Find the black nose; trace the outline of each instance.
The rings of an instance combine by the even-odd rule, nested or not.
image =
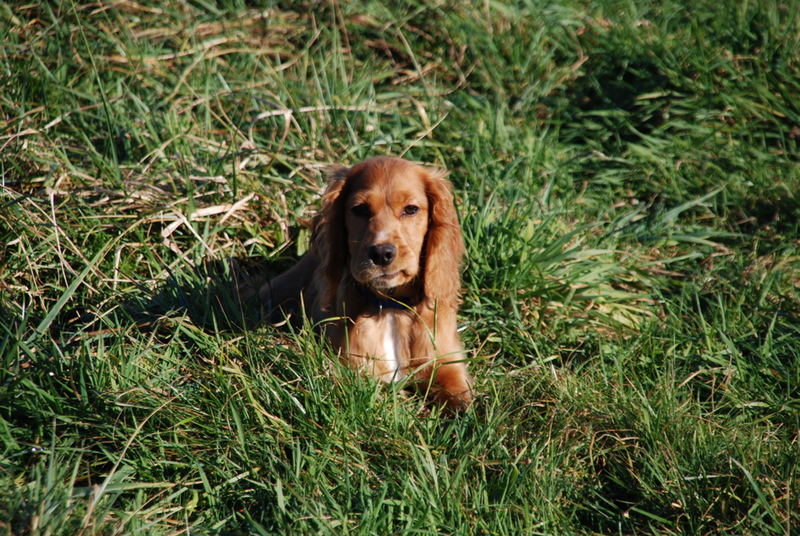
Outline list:
[[[396,249],[394,245],[389,244],[373,245],[368,250],[368,254],[373,263],[379,266],[387,266],[393,261],[396,255]]]

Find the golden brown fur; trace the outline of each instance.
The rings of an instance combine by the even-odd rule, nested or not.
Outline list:
[[[317,322],[333,318],[326,326],[327,335],[350,365],[386,382],[411,375],[424,388],[430,387],[433,397],[455,409],[467,406],[472,401],[472,388],[456,326],[460,286],[460,265],[464,252],[450,186],[443,172],[426,168],[398,158],[377,157],[335,173],[323,196],[321,210],[314,220],[311,248],[294,267],[274,279],[261,290],[261,299],[286,313],[294,312],[301,300],[312,320]]]

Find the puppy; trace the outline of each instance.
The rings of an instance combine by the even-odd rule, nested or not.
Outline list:
[[[464,248],[449,183],[443,171],[427,168],[399,158],[377,157],[338,171],[332,177],[322,198],[322,208],[312,222],[312,237],[309,251],[291,268],[262,287],[259,297],[271,310],[289,314],[297,313],[301,302],[312,321],[324,323],[327,336],[348,364],[386,383],[408,377],[453,411],[468,406],[473,399],[472,382],[465,365],[463,350],[456,328],[456,316],[460,298],[460,269]]]

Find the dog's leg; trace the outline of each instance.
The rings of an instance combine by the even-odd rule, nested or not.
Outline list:
[[[430,328],[423,334],[418,334],[412,346],[412,353],[415,357],[412,361],[411,365],[420,386],[424,388],[430,387],[430,394],[433,399],[444,404],[451,410],[460,410],[469,406],[473,398],[472,380],[467,370],[463,350],[456,328],[455,311],[445,312],[440,310],[436,324],[432,320],[424,323],[430,326],[436,325],[434,330]]]

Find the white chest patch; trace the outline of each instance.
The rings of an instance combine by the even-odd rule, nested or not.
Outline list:
[[[383,375],[382,380],[386,382],[396,381],[402,379],[405,375],[400,363],[400,359],[396,326],[396,320],[392,313],[387,314],[383,323],[382,344],[383,353],[382,360],[384,361],[387,372]]]

